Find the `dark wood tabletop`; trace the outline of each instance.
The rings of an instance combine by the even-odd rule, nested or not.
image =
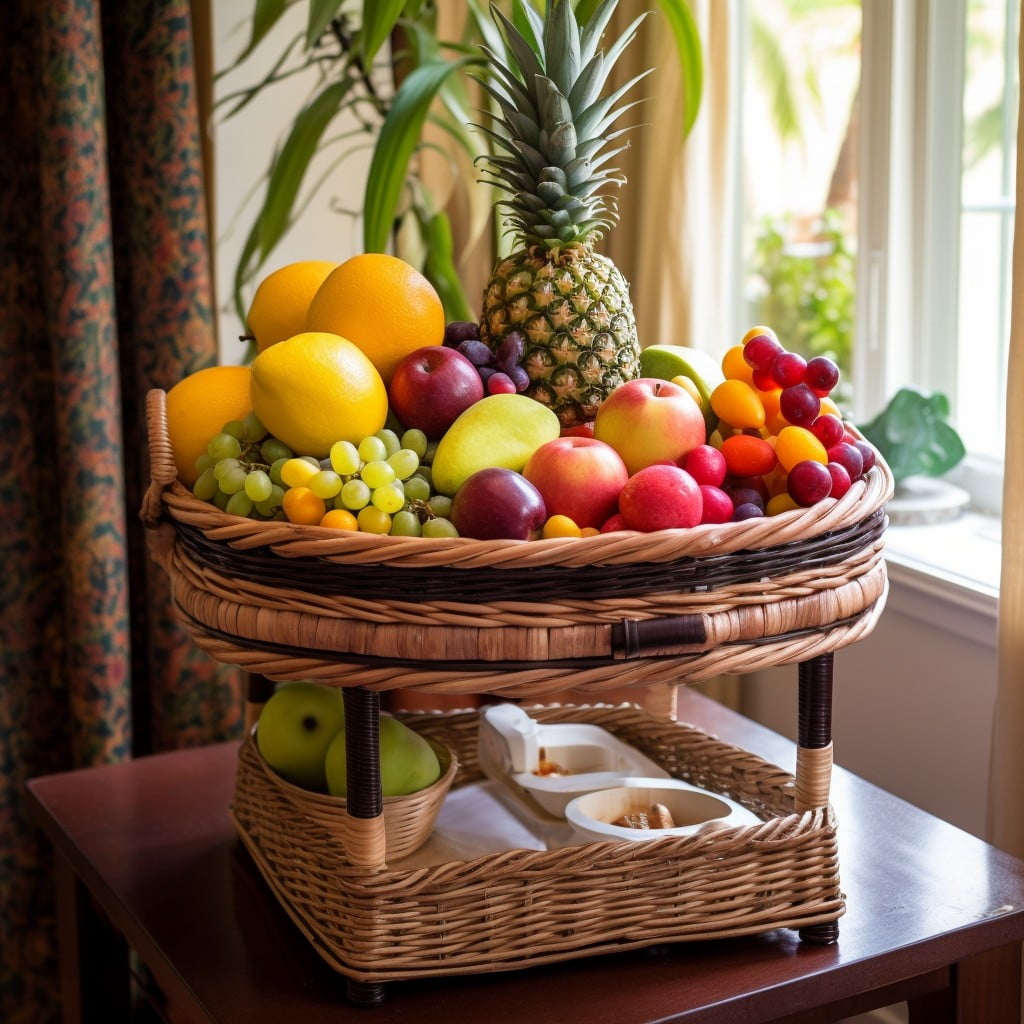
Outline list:
[[[750,938],[679,944],[513,972],[388,984],[385,1004],[373,1010],[352,1008],[345,999],[345,980],[322,962],[276,901],[235,837],[229,816],[237,745],[223,744],[33,780],[29,785],[33,814],[54,845],[62,932],[62,981],[68,1021],[117,1020],[119,974],[127,945],[140,955],[165,996],[171,1020],[250,1024],[340,1024],[347,1021],[449,1022],[635,1024],[673,1021],[748,1024],[786,1019],[794,1024],[830,1021],[909,998],[913,1020],[934,1024],[950,1021],[1002,1024],[1020,1020],[1022,939],[1024,935],[1024,864],[837,767],[833,774],[832,799],[839,822],[841,875],[848,906],[836,945],[811,946],[783,928]],[[793,771],[794,746],[782,738],[686,688],[679,693],[679,717]]]

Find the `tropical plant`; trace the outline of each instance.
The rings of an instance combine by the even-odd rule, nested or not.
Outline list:
[[[330,184],[330,172],[311,184],[306,177],[315,154],[331,151],[333,168],[357,147],[370,145],[372,156],[362,208],[364,251],[386,251],[411,228],[423,269],[440,293],[449,319],[473,319],[456,270],[450,220],[418,173],[416,158],[428,145],[426,125],[438,125],[456,148],[475,157],[479,147],[470,136],[468,125],[478,117],[470,72],[485,81],[489,73],[481,43],[506,62],[505,42],[479,0],[466,0],[465,29],[459,38],[441,39],[437,32],[438,0],[306,0],[308,8],[304,32],[279,40],[279,56],[265,77],[219,100],[228,118],[255,101],[267,90],[298,73],[315,69],[316,86],[277,144],[264,178],[263,198],[236,265],[233,288],[236,310],[244,320],[246,288],[260,273],[294,221],[297,211]],[[691,128],[700,102],[702,79],[700,40],[686,0],[657,0],[677,45],[684,83],[684,111],[681,136]],[[255,0],[247,45],[225,73],[244,66],[257,49],[276,37],[287,7],[302,0]],[[508,10],[511,23],[525,31],[544,0],[503,0],[492,7]],[[599,5],[599,0],[574,0],[577,19],[585,22]],[[346,117],[358,127],[332,136]],[[470,178],[464,186],[477,191],[484,187]]]

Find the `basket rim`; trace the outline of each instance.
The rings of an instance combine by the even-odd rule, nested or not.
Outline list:
[[[212,504],[196,498],[177,478],[166,425],[165,391],[153,388],[146,397],[152,480],[141,513],[146,525],[155,529],[163,518],[195,526],[208,538],[241,550],[265,546],[283,558],[312,556],[332,562],[355,564],[386,564],[399,568],[448,567],[453,569],[612,566],[638,562],[661,563],[691,557],[776,547],[790,541],[806,540],[860,522],[884,507],[895,489],[891,471],[880,455],[872,469],[839,499],[827,498],[807,508],[791,510],[772,516],[722,524],[709,524],[647,533],[625,530],[578,538],[552,538],[536,540],[480,540],[469,538],[410,538],[345,531],[272,520],[263,521],[228,515]]]

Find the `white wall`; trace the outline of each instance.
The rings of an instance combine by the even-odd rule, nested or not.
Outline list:
[[[232,304],[232,284],[235,266],[265,189],[264,175],[285,127],[309,98],[317,80],[314,72],[304,72],[263,92],[259,98],[229,120],[224,117],[228,106],[214,109],[214,129],[216,198],[215,203],[217,255],[215,268],[222,362],[240,362],[246,350],[236,339],[245,332]],[[295,225],[270,258],[265,272],[297,260],[316,259],[340,261],[361,250],[361,220],[332,210],[332,205],[355,211],[361,208],[369,157],[365,147],[332,170],[330,152],[315,159],[304,184],[308,187],[326,175],[326,185],[299,215]],[[229,72],[215,83],[215,100],[262,79],[289,41],[303,30],[308,5],[290,6],[272,33],[240,69]],[[220,0],[212,5],[215,68],[229,69],[248,43],[253,0]],[[327,133],[335,138],[345,129],[332,126]],[[331,151],[337,157],[342,149],[336,144]]]
[[[877,785],[984,839],[991,734],[996,682],[996,623],[994,602],[964,598],[952,587],[918,586],[912,574],[890,564],[890,594],[885,611],[871,636],[836,653],[833,716],[834,761]],[[797,686],[795,665],[757,673],[743,679],[742,696],[744,713],[795,739]]]

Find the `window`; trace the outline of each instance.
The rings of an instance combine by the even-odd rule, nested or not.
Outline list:
[[[1018,0],[820,0],[816,4],[783,0],[742,4],[740,53],[746,72],[741,126],[745,276],[749,322],[783,323],[784,344],[795,337],[813,351],[828,351],[839,360],[850,388],[844,399],[856,422],[874,415],[900,385],[947,393],[969,456],[956,472],[983,509],[996,510],[1000,496],[1014,204],[1017,97]]]

